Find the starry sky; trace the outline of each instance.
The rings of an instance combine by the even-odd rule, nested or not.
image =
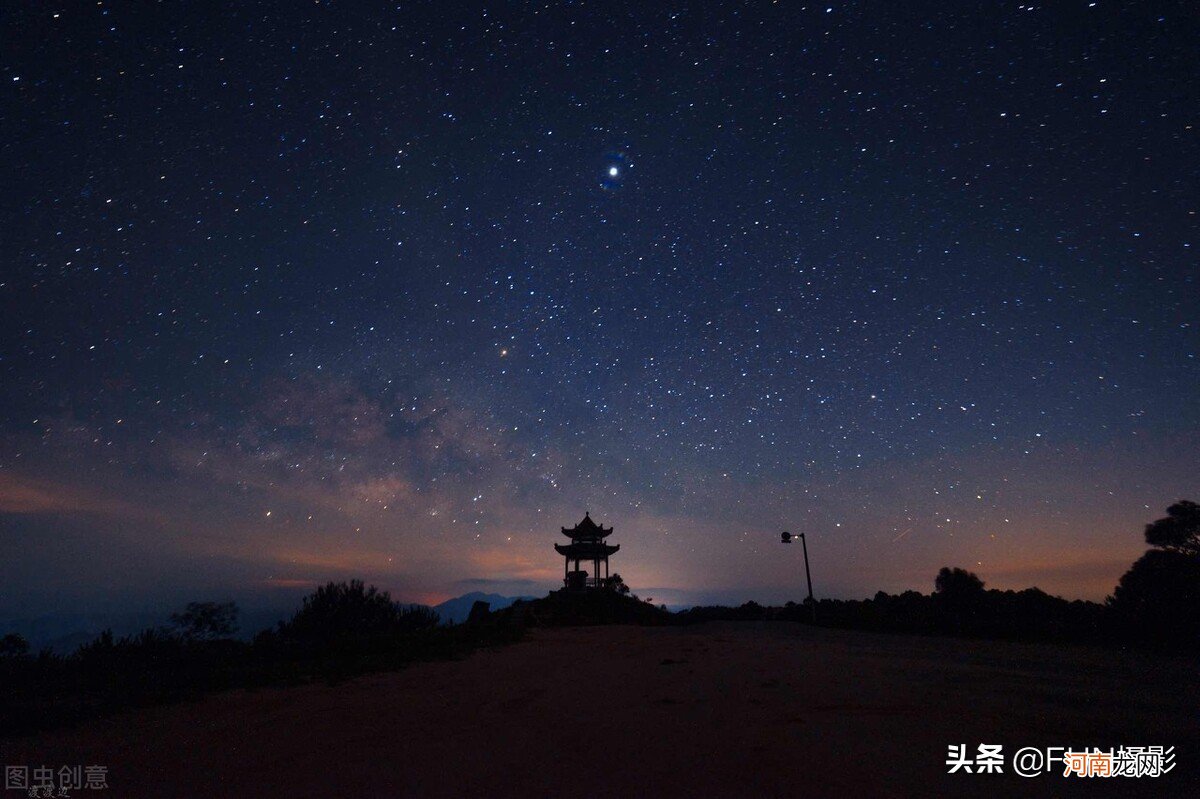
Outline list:
[[[1101,600],[1143,548],[1141,526],[1196,490],[1200,463],[1197,344],[1199,19],[1188,3],[1063,0],[1051,3],[371,2],[129,4],[103,2],[14,4],[4,9],[0,75],[4,176],[0,199],[0,615],[229,597],[251,604],[289,599],[318,581],[363,577],[407,600],[433,602],[471,590],[540,594],[561,579],[557,531],[590,511],[623,547],[611,564],[639,594],[672,604],[802,598],[800,549],[780,546],[780,530],[807,533],[817,595],[852,597],[931,586],[939,566],[967,566],[994,586]]]

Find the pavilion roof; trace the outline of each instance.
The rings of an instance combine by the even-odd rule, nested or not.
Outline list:
[[[585,513],[585,517],[573,528],[562,527],[562,533],[574,540],[596,540],[601,539],[612,533],[613,527],[606,528],[594,522],[590,517],[590,513]]]
[[[569,559],[588,560],[594,560],[598,558],[606,558],[619,550],[620,545],[609,545],[599,541],[587,541],[563,545],[554,544],[556,551]]]

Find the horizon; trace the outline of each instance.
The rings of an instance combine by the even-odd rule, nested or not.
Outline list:
[[[176,587],[157,596],[149,595],[97,602],[93,597],[81,605],[51,605],[41,609],[19,613],[5,612],[5,605],[0,601],[0,619],[12,623],[61,617],[128,618],[163,617],[189,601],[234,601],[247,614],[256,615],[293,612],[311,591],[328,582],[338,582],[362,578],[352,574],[340,574],[326,579],[271,581],[269,591],[252,591],[213,587],[190,589]],[[780,605],[803,598],[803,587],[798,584],[791,586],[767,586],[751,591],[735,587],[691,589],[668,586],[632,586],[636,592],[674,609],[708,605],[740,605],[748,601],[768,605]],[[562,587],[562,580],[468,578],[460,581],[453,589],[414,595],[396,591],[385,582],[363,581],[389,593],[397,603],[434,606],[472,594],[483,594],[513,598],[524,596],[542,596]],[[1001,591],[1035,589],[1070,600],[1102,602],[1112,591],[1103,587],[1103,575],[1099,579],[1100,593],[1094,596],[1073,596],[1047,589],[1043,585],[991,579],[985,574],[981,574],[987,588]],[[852,600],[868,599],[880,591],[894,595],[910,591],[926,594],[932,593],[935,573],[931,573],[925,584],[895,585],[858,594],[847,592],[818,593],[817,599]],[[1118,578],[1128,565],[1118,560],[1113,565]],[[1146,549],[1144,545],[1131,547],[1135,557]],[[969,572],[977,569],[979,565],[967,565]],[[802,560],[792,565],[801,569]],[[620,569],[612,569],[612,574],[620,574]],[[202,592],[193,596],[189,590]]]
[[[337,5],[285,9],[12,8],[0,73],[11,180],[0,194],[5,243],[0,287],[0,619],[177,608],[188,601],[234,599],[245,608],[283,605],[323,582],[359,578],[406,602],[561,585],[557,530],[591,512],[622,546],[610,565],[637,593],[672,606],[804,598],[799,551],[779,545],[780,531],[806,532],[817,599],[929,590],[943,565],[975,571],[989,586],[1101,601],[1146,548],[1141,530],[1179,499],[1196,499],[1200,452],[1195,191],[1200,146],[1192,129],[1195,19],[1150,5],[1070,4],[1033,10],[943,8],[940,4],[664,9],[637,4],[496,8],[470,3],[355,12]]]

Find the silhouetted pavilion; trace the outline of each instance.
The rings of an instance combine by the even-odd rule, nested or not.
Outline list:
[[[605,528],[596,524],[586,512],[584,519],[573,528],[562,527],[562,534],[571,539],[571,543],[563,545],[555,544],[556,551],[564,556],[564,583],[566,587],[581,590],[588,587],[601,587],[608,576],[608,557],[619,550],[619,545],[611,545],[604,543],[604,538],[613,532],[612,528]],[[588,572],[580,570],[580,564],[592,561],[593,567],[592,578],[588,577]],[[600,578],[600,565],[602,561],[604,565],[604,577]],[[569,568],[573,560],[575,567],[573,571]]]

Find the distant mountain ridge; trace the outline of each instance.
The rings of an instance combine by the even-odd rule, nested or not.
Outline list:
[[[80,646],[93,640],[105,629],[111,629],[117,637],[135,634],[145,629],[169,625],[169,613],[162,611],[129,611],[131,612],[53,613],[31,618],[0,617],[0,636],[10,632],[19,633],[29,641],[34,652],[49,648],[60,654],[70,654]],[[488,602],[492,611],[509,607],[518,600],[534,600],[534,596],[506,596],[492,593],[472,592],[451,599],[433,607],[443,624],[460,623],[466,619],[474,602],[478,600]],[[240,608],[237,638],[247,641],[262,630],[271,629],[294,614],[296,608],[280,606],[276,608],[264,607]]]
[[[526,596],[510,597],[497,594],[478,592],[472,592],[451,599],[432,607],[438,613],[442,624],[456,624],[465,621],[475,601],[483,601],[489,603],[490,610],[494,611],[509,607],[518,600],[532,601],[538,597]]]

